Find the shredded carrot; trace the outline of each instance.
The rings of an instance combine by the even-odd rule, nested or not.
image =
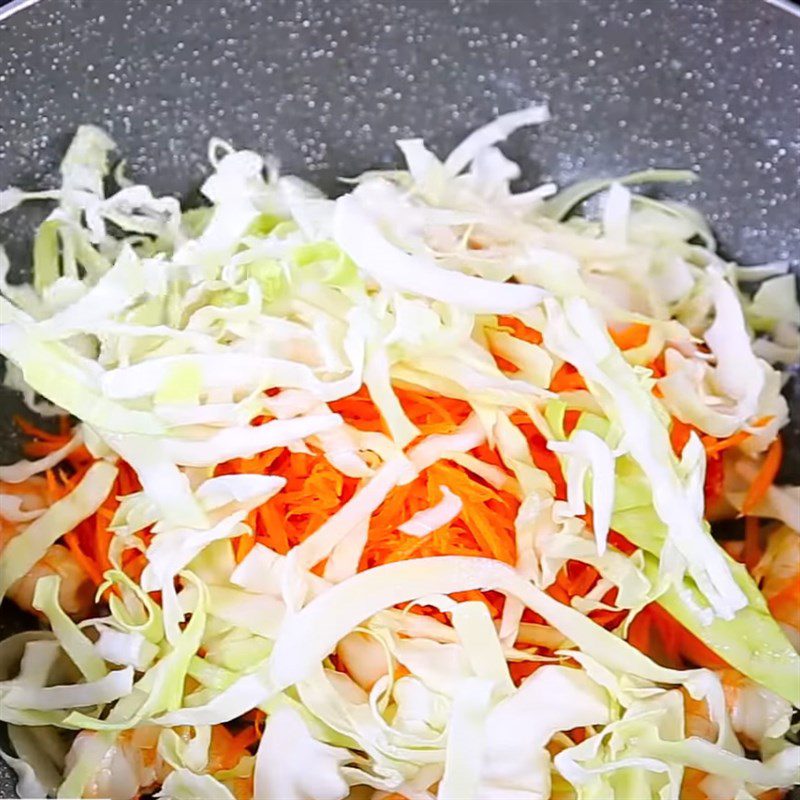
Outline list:
[[[58,481],[58,479],[54,470],[48,470],[45,474],[48,498],[52,504],[61,497],[61,487]]]
[[[493,558],[513,565],[515,561],[515,550],[513,543],[496,535],[496,529],[491,518],[483,511],[486,507],[473,503],[465,503],[462,512],[462,516],[482,550]]]
[[[722,452],[727,449],[738,446],[752,436],[751,432],[744,431],[740,431],[732,435],[723,439],[716,439],[710,436],[703,436],[702,441],[708,457],[714,456]]]
[[[72,553],[76,561],[97,586],[102,585],[103,579],[102,572],[94,561],[85,554],[82,549],[75,531],[71,531],[64,535],[65,542]]]
[[[520,662],[513,662],[509,663],[509,671],[514,684],[518,686],[528,677],[539,668],[543,665],[543,662],[531,661],[522,661]]]
[[[709,800],[709,796],[702,790],[701,785],[708,776],[708,773],[702,771],[691,767],[687,767],[684,772],[683,778],[681,783],[680,794],[681,800]]]
[[[521,502],[513,492],[494,488],[457,463],[444,459],[421,472],[414,480],[392,489],[371,517],[359,569],[412,558],[451,555],[492,558],[514,565],[517,557],[515,521]],[[242,535],[233,541],[235,559],[240,563],[258,542],[282,554],[306,539],[355,495],[362,482],[343,475],[317,450],[297,454],[276,447],[247,459],[234,459],[217,466],[214,474],[267,473],[287,479],[284,490],[247,516],[253,535]],[[78,562],[97,585],[111,565],[107,554],[114,534],[108,530],[121,496],[142,490],[135,471],[122,462],[113,491],[97,512],[63,538]],[[651,606],[644,610],[631,626],[631,640],[665,664],[714,663],[714,657],[672,618]],[[452,432],[473,412],[469,403],[405,384],[393,387],[406,414],[424,435]],[[462,498],[462,509],[455,519],[420,538],[399,532],[399,525],[440,500],[445,486]],[[532,420],[520,411],[511,417],[527,440],[533,462],[552,477],[558,498],[566,497],[566,488],[559,461]],[[92,460],[85,448],[79,448],[39,482],[39,494],[45,491],[52,502],[66,495],[81,479]],[[365,387],[329,406],[349,424],[364,431],[386,431],[385,423]],[[599,572],[585,563],[569,560],[547,591],[565,605],[597,586]],[[264,715],[258,712],[234,735],[223,726],[214,726],[214,745],[219,763],[230,763],[260,739]],[[721,490],[722,470],[720,453],[747,438],[737,434],[724,440],[704,440],[709,457],[709,477],[716,489]],[[59,434],[27,426],[39,454],[54,450],[69,439],[70,427],[62,421]],[[583,378],[572,365],[563,363],[550,384],[558,392],[587,388]],[[506,597],[494,592],[471,591],[455,595],[457,599],[484,602],[494,620],[501,618]],[[610,334],[621,348],[636,347],[647,339],[648,326],[636,324]],[[512,317],[499,317],[498,322],[523,341],[541,343],[541,334]],[[610,629],[618,628],[626,612],[599,608],[589,615],[596,623]],[[122,569],[137,581],[148,560],[144,553],[130,552],[123,559]],[[680,453],[693,428],[674,419],[670,435],[676,453]],[[472,451],[478,459],[508,472],[497,452],[486,442]],[[753,486],[774,480],[773,461],[781,459],[772,447]],[[511,663],[511,675],[517,684],[541,665],[536,662]],[[627,556],[637,549],[625,538],[611,530],[608,543]],[[748,534],[751,561],[760,553],[757,528]],[[430,607],[415,607],[411,612],[431,615],[449,624],[449,617]],[[566,412],[565,427],[568,433],[577,425],[581,412],[573,409]],[[522,620],[544,625],[544,619],[527,609]],[[600,600],[609,605],[615,602],[617,589],[612,589]],[[147,529],[139,534],[146,543],[152,534]],[[321,575],[325,564],[318,564],[314,571]],[[591,510],[584,517],[591,530]],[[747,518],[750,530],[758,523]]]
[[[628,642],[663,666],[678,668],[689,666],[697,666],[717,669],[727,666],[726,662],[711,650],[660,606],[656,603],[650,603],[635,617],[628,630]]]
[[[559,369],[553,377],[550,386],[550,390],[557,393],[580,390],[587,388],[585,381],[578,371],[571,364],[565,363]]]
[[[782,459],[783,451],[781,439],[777,437],[768,450],[757,476],[749,487],[742,505],[742,514],[749,515],[765,496],[774,481],[779,469]]]
[[[255,725],[254,724],[245,728],[234,736],[232,747],[237,750],[244,750],[249,747],[260,739],[260,735]]]
[[[658,356],[648,365],[647,365],[655,378],[659,378],[664,377],[666,373],[665,360],[665,356],[663,352]]]
[[[13,415],[13,421],[25,435],[31,438],[39,439],[45,441],[58,441],[60,446],[69,439],[68,430],[65,432],[61,426],[59,432],[49,431],[39,427],[29,420],[18,415]]]
[[[95,515],[95,557],[103,573],[113,568],[109,556],[109,548],[114,535],[108,530],[107,523],[99,513]]]
[[[757,800],[783,800],[787,797],[785,789],[777,788],[768,790],[757,795]]]
[[[587,737],[586,727],[579,727],[581,728],[576,728],[566,731],[566,735],[576,744],[582,743]]]
[[[253,719],[254,726],[259,737],[260,738],[263,732],[263,728],[266,717],[266,713],[259,709],[254,710],[254,721]]]
[[[579,561],[569,560],[559,572],[555,582],[563,589],[570,598],[587,594],[599,578],[599,573],[591,566]]]
[[[23,451],[26,457],[34,459],[45,457],[63,445],[60,441],[44,441],[32,440],[27,442],[23,446]]]
[[[707,463],[704,490],[706,505],[708,507],[712,506],[723,494],[725,472],[724,461],[719,455],[708,459]]]
[[[352,426],[365,431],[384,431],[384,426],[377,408],[372,402],[366,389],[362,386],[359,391],[349,396],[330,403],[331,410],[339,414]]]
[[[259,511],[262,532],[256,538],[257,542],[261,541],[267,546],[284,556],[290,550],[289,532],[292,527],[275,508],[272,504],[268,503],[261,507]],[[296,541],[299,537],[293,534],[292,539]]]
[[[142,573],[147,563],[147,558],[144,554],[140,554],[123,567],[123,571],[132,579],[138,582],[140,581]]]
[[[676,455],[680,456],[694,428],[690,425],[676,418],[673,417],[670,430],[670,440],[674,451]]]
[[[519,427],[527,439],[532,459],[536,466],[548,473],[554,483],[556,491],[556,497],[563,500],[566,496],[566,485],[557,455],[548,448],[546,439],[536,427],[527,415],[522,412],[517,412],[511,416],[511,421]],[[490,463],[494,452],[487,445],[483,445],[474,452],[478,457]]]
[[[403,386],[394,388],[404,410],[412,421],[426,434],[451,432],[471,414],[472,410],[471,406],[465,401]],[[432,413],[437,417],[432,419]]]
[[[547,588],[547,592],[553,597],[566,605],[570,605],[570,595],[560,584],[555,583]]]
[[[510,316],[502,315],[498,317],[498,322],[502,327],[511,329],[514,336],[519,339],[532,344],[541,344],[543,340],[542,334],[539,331],[529,327],[516,318]]]
[[[253,548],[255,545],[255,537],[248,534],[246,534],[239,537],[236,544],[236,550],[235,555],[237,563],[241,563],[247,555]]]
[[[568,436],[573,432],[577,425],[583,412],[578,409],[568,409],[564,415],[564,431]]]
[[[785,618],[787,609],[790,608],[794,613],[795,618],[800,615],[797,610],[800,609],[800,573],[795,573],[795,575],[787,580],[785,586],[768,598],[767,603],[772,614],[777,618]]]
[[[644,345],[647,341],[650,330],[650,326],[646,324],[636,322],[621,328],[609,328],[609,335],[618,347],[623,350],[632,349]]]
[[[608,535],[608,544],[614,547],[625,555],[629,556],[633,554],[638,548],[627,539],[619,533],[617,531],[611,530]]]
[[[209,771],[216,771],[233,768],[243,756],[249,755],[238,739],[232,735],[224,725],[219,724],[212,726],[211,743],[209,749]]]
[[[617,611],[609,609],[597,609],[589,612],[589,617],[597,624],[605,628],[613,630],[625,619],[627,612],[623,610]]]
[[[519,368],[513,363],[502,356],[492,351],[490,351],[494,359],[497,366],[501,371],[512,374],[518,372]]]

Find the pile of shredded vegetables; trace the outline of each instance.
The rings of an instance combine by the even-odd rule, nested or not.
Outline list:
[[[8,283],[8,261],[0,249],[0,351],[8,358],[6,381],[44,421],[15,420],[25,438],[23,460],[0,468],[0,594],[38,615],[50,630],[13,636],[0,644],[0,717],[8,726],[20,797],[201,798],[523,800],[554,798],[778,798],[800,778],[791,707],[800,704],[800,488],[777,485],[787,413],[780,368],[797,362],[800,339],[794,278],[783,263],[742,269],[717,257],[711,233],[696,211],[630,193],[627,183],[692,179],[692,174],[664,171],[514,193],[509,186],[519,171],[495,146],[518,127],[547,121],[539,106],[504,116],[473,133],[442,162],[417,139],[400,142],[408,170],[362,174],[336,202],[254,154],[212,141],[205,207],[187,210],[113,170],[118,189],[106,197],[112,140],[94,127],[81,127],[62,164],[60,190],[0,192],[0,214],[27,200],[57,203],[35,236],[32,286]],[[601,193],[599,217],[569,215],[587,196]],[[714,541],[711,521],[742,531],[730,541]]]

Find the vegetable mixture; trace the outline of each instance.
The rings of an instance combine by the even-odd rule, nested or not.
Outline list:
[[[398,142],[407,169],[364,173],[335,201],[255,153],[212,140],[203,205],[186,210],[108,166],[114,142],[98,127],[81,126],[61,165],[60,189],[0,191],[0,212],[30,200],[55,206],[34,237],[32,285],[8,283],[9,259],[0,249],[0,350],[7,359],[5,384],[20,391],[36,417],[19,419],[26,459],[2,467],[0,591],[43,624],[0,643],[0,717],[9,727],[5,758],[18,774],[20,797],[326,800],[495,800],[596,799],[775,800],[800,779],[800,753],[791,714],[800,698],[800,488],[776,485],[788,412],[781,370],[800,356],[795,279],[783,262],[743,268],[719,258],[709,226],[692,208],[631,193],[629,184],[693,180],[692,172],[651,170],[619,178],[512,192],[519,170],[496,146],[520,126],[547,122],[547,108],[535,106],[503,116],[470,135],[441,162],[418,138]],[[710,524],[737,519],[744,535],[716,542]],[[593,194],[593,213],[569,215]]]

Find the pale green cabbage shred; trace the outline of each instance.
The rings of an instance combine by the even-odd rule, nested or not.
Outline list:
[[[81,126],[61,166],[62,188],[46,192],[0,191],[0,214],[26,201],[56,203],[35,237],[31,286],[8,282],[9,260],[0,247],[0,351],[8,361],[6,379],[39,414],[70,413],[77,418],[72,441],[49,458],[0,467],[1,480],[21,484],[85,444],[97,460],[69,495],[46,510],[27,511],[10,495],[0,513],[18,532],[0,554],[0,598],[61,536],[92,515],[112,490],[121,458],[137,472],[143,491],[120,498],[106,583],[107,616],[75,624],[60,605],[58,577],[40,579],[32,603],[52,626],[53,638],[12,637],[0,645],[0,719],[9,723],[20,797],[135,796],[146,790],[177,800],[235,798],[245,778],[258,798],[333,800],[400,795],[415,800],[678,799],[686,767],[704,771],[707,796],[741,800],[800,781],[800,749],[785,738],[800,691],[800,659],[747,571],[717,545],[704,518],[705,452],[695,432],[678,458],[669,443],[671,416],[717,438],[745,429],[753,434],[731,456],[730,503],[741,509],[747,476],[789,418],[779,368],[800,356],[795,279],[779,264],[748,272],[719,258],[708,225],[692,208],[633,195],[628,184],[692,180],[692,173],[658,170],[516,193],[509,187],[520,171],[495,146],[519,127],[547,122],[547,107],[534,106],[501,117],[468,137],[442,162],[417,139],[399,142],[408,171],[369,172],[336,201],[297,178],[280,175],[273,161],[214,139],[208,149],[213,171],[201,188],[208,204],[190,211],[113,171],[118,189],[106,197],[114,141],[96,127]],[[517,493],[516,564],[454,556],[406,560],[357,573],[371,516],[389,494],[441,459],[450,459],[491,485]],[[237,564],[231,539],[252,533],[247,515],[284,489],[285,478],[255,473],[213,477],[217,464],[276,448],[319,451],[339,472],[361,482],[356,495],[286,557],[259,543]],[[655,600],[742,674],[751,715],[726,705],[722,673],[662,668],[624,640],[634,615]],[[452,435],[422,438],[394,392],[400,382],[468,401],[474,414]],[[212,766],[212,728],[255,709],[268,715],[257,753],[224,770]],[[545,592],[569,559],[589,564],[601,574],[598,589],[566,606]],[[563,467],[568,497],[558,500],[552,479],[537,466],[513,414],[528,414]],[[387,434],[364,434],[328,406],[364,386],[381,413]],[[400,530],[421,539],[461,514],[463,498],[443,485],[439,497]],[[526,641],[525,608],[541,616],[559,643],[550,657]],[[716,734],[702,739],[686,730],[688,699],[705,702]],[[447,596],[476,588],[506,595],[502,619],[494,622],[483,604]],[[120,569],[125,549],[146,549],[139,532],[153,526],[140,584]],[[785,489],[775,488],[758,511],[797,528]],[[356,664],[374,675],[367,685],[334,668],[330,655],[347,642]],[[556,394],[547,387],[565,361],[577,368],[589,388]],[[645,344],[621,351],[607,331],[634,323],[650,326]],[[497,319],[507,314],[542,333],[541,345],[523,341]],[[587,615],[606,608],[629,612],[620,628],[608,632]],[[599,219],[567,214],[587,197],[607,190]],[[393,607],[416,601],[438,607],[450,624]],[[136,736],[146,738],[157,760],[147,770],[133,755]],[[547,661],[516,687],[507,664]],[[626,557],[608,541],[613,529],[639,548]],[[497,450],[502,468],[472,452],[485,442]],[[647,367],[667,347],[662,376]],[[747,296],[736,282],[755,278],[760,285]],[[569,411],[581,414],[569,436],[563,427]],[[580,726],[588,732],[579,745],[565,733]],[[758,752],[746,754],[737,734],[746,734]],[[80,732],[70,747],[55,730]],[[516,369],[501,370],[488,348]]]

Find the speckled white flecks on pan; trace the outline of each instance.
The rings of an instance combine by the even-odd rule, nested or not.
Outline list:
[[[393,138],[420,134],[442,149],[490,116],[537,99],[549,99],[556,119],[542,129],[518,135],[509,147],[523,158],[529,175],[561,179],[659,165],[700,168],[704,181],[695,194],[715,223],[726,251],[748,260],[788,256],[799,251],[797,178],[800,164],[799,20],[760,0],[667,1],[663,0],[511,0],[507,2],[373,2],[369,0],[286,2],[235,0],[45,0],[0,25],[0,182],[31,182],[52,173],[67,136],[81,120],[107,124],[131,157],[132,169],[162,189],[187,189],[203,176],[206,138],[215,133],[239,144],[277,151],[288,168],[314,174],[330,189],[336,176],[397,160]]]
[[[443,153],[467,131],[499,113],[549,99],[555,119],[543,127],[518,133],[507,145],[532,180],[614,174],[654,165],[698,168],[703,182],[692,192],[669,186],[668,195],[696,201],[713,221],[724,251],[747,263],[769,258],[799,258],[798,179],[800,172],[799,19],[762,0],[493,0],[378,2],[374,0],[43,0],[0,24],[0,185],[33,186],[54,178],[60,154],[78,123],[89,121],[107,126],[125,151],[133,172],[159,190],[185,192],[197,186],[206,171],[206,143],[211,134],[279,156],[288,171],[299,171],[333,191],[336,177],[398,161],[393,139],[418,134]],[[34,208],[0,219],[0,241],[11,241],[11,255],[24,257]],[[11,432],[7,414],[0,416],[0,442],[5,443]],[[0,782],[0,795],[8,797],[9,785]]]

